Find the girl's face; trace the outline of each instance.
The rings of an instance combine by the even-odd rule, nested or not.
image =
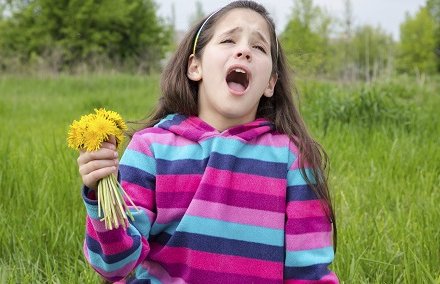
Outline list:
[[[250,122],[255,119],[259,101],[263,95],[268,97],[272,96],[277,79],[276,74],[271,74],[272,70],[271,46],[269,29],[265,19],[255,11],[248,9],[234,9],[220,18],[216,25],[212,38],[204,48],[201,60],[190,54],[187,74],[190,80],[199,81],[198,102],[199,117],[219,131],[223,131],[231,127]]]

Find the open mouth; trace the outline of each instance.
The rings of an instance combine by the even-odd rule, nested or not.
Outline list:
[[[226,81],[230,89],[237,92],[244,92],[247,88],[249,85],[249,77],[247,73],[244,69],[240,68],[233,68],[226,77]]]

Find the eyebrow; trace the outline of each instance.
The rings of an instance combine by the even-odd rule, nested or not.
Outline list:
[[[235,27],[219,35],[222,36],[231,35],[237,32],[240,32],[244,29],[241,27]],[[261,40],[266,44],[269,46],[271,46],[270,45],[263,35],[259,31],[255,31],[251,33],[257,35],[257,37]]]

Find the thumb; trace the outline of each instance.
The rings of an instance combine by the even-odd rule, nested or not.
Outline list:
[[[116,139],[114,135],[109,135],[108,141],[106,142],[108,142],[116,146],[117,146],[116,144],[116,142],[117,144]]]

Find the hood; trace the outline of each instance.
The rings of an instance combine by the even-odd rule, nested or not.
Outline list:
[[[196,116],[190,116],[179,114],[172,114],[163,119],[155,126],[164,129],[195,142],[199,142],[206,139],[216,136],[229,137],[236,137],[246,141],[250,141],[265,133],[273,131],[275,127],[274,123],[262,118],[258,118],[252,122],[242,125],[230,128],[222,132],[221,133],[208,124],[206,123]]]

